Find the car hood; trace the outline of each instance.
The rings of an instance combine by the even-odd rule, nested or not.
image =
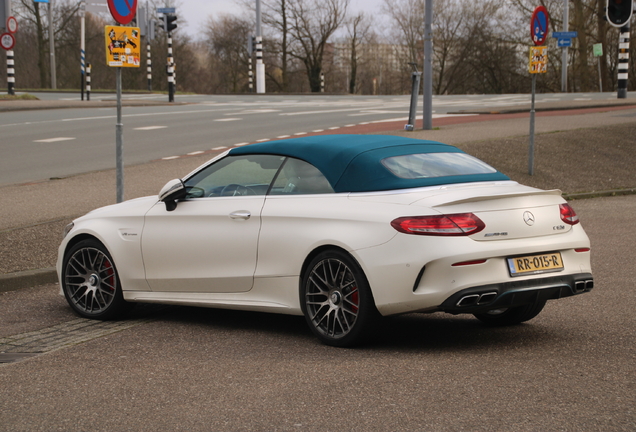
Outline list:
[[[96,218],[113,217],[144,216],[159,200],[157,195],[133,199],[116,204],[110,205],[93,210],[76,220],[77,221],[92,219]]]

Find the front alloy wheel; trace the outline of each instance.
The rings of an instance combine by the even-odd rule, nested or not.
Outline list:
[[[75,245],[67,252],[63,265],[63,273],[62,278],[64,294],[70,306],[80,315],[87,318],[104,319],[110,319],[124,312],[126,303],[123,298],[116,269],[111,257],[102,244],[94,240],[85,240]]]
[[[367,281],[357,263],[346,254],[339,251],[329,251],[320,254],[312,260],[303,278],[303,283],[301,289],[301,300],[306,320],[314,334],[324,343],[328,345],[344,347],[353,345],[361,342],[368,336],[372,326],[378,315]]]

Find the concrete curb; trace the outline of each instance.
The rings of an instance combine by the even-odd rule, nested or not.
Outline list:
[[[40,285],[55,283],[58,281],[56,270],[55,268],[46,268],[44,269],[30,270],[0,275],[0,292],[7,292]]]

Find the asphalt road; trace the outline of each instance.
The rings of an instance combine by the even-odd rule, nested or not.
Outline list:
[[[573,201],[591,240],[596,288],[589,294],[550,302],[537,318],[520,326],[489,329],[471,317],[415,314],[388,319],[372,345],[358,349],[338,349],[320,345],[299,317],[204,309],[139,307],[130,319],[114,324],[76,319],[52,285],[0,294],[0,349],[49,351],[15,363],[0,364],[0,431],[180,431],[238,430],[377,431],[393,430],[476,431],[632,431],[636,429],[636,320],[632,319],[636,305],[633,245],[636,241],[632,215],[636,212],[636,196],[625,196]]]
[[[243,143],[329,130],[347,131],[352,127],[396,120],[396,128],[401,129],[408,120],[410,96],[290,95],[197,95],[179,96],[176,104],[167,104],[165,95],[126,95],[122,118],[124,158],[126,166]],[[59,106],[67,109],[17,110],[21,105],[32,106],[39,102],[21,101],[0,101],[0,151],[3,156],[0,160],[0,185],[29,182],[113,168],[115,164],[116,114],[112,94],[93,96],[90,103],[77,101],[78,95],[56,93],[58,100],[46,100],[38,103],[49,108]],[[523,110],[528,115],[530,95],[470,95],[466,96],[440,96],[433,99],[434,119],[463,115],[471,112]],[[542,94],[537,96],[537,109],[564,106],[569,107],[636,103],[636,94],[631,92],[627,99],[617,100],[614,93]],[[421,119],[421,106],[417,111]],[[37,94],[42,97],[51,95]]]

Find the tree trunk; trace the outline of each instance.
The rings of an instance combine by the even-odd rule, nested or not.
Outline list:
[[[39,11],[39,7],[40,3],[34,2],[35,16],[36,28],[37,32],[38,50],[38,66],[40,74],[40,88],[44,88],[47,82],[46,51],[46,42],[44,39],[44,31]]]

